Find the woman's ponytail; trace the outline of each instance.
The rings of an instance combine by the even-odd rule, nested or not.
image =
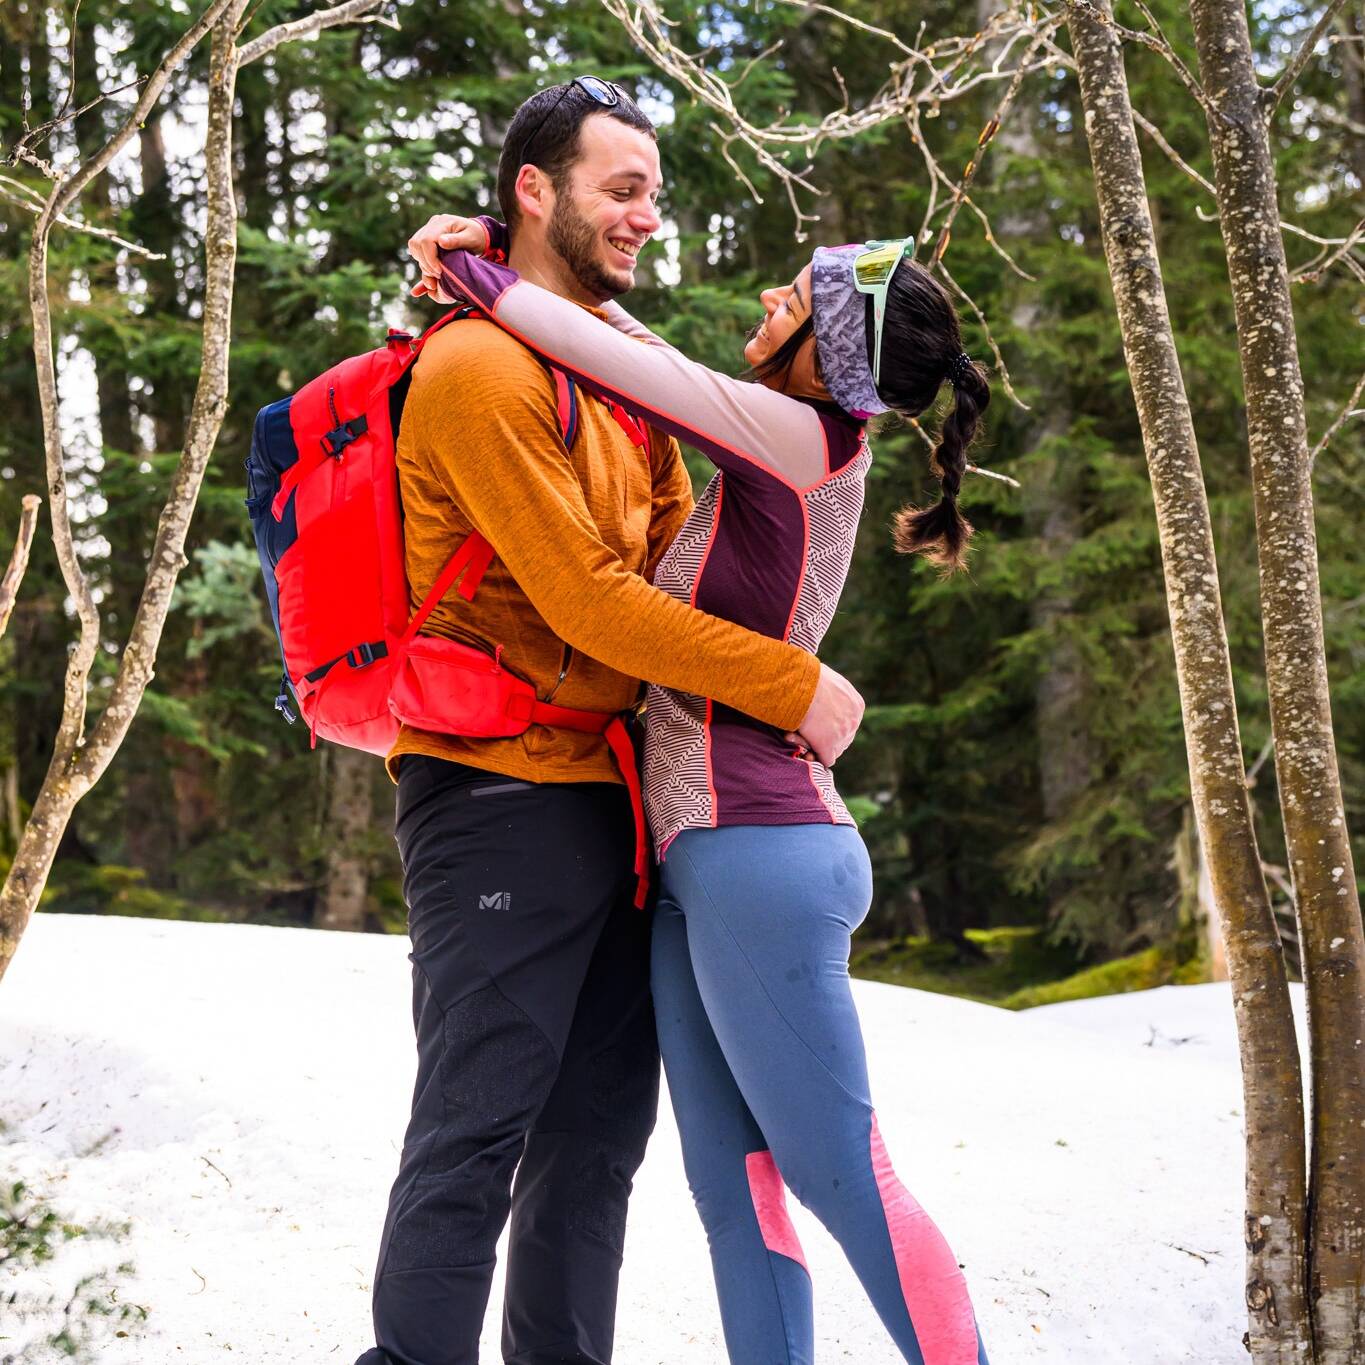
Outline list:
[[[953,573],[965,567],[966,551],[974,529],[959,509],[957,501],[967,464],[967,452],[977,434],[981,413],[989,405],[990,389],[978,364],[960,355],[949,366],[955,397],[954,405],[945,418],[937,444],[931,456],[930,468],[941,483],[941,496],[935,504],[922,510],[909,505],[897,513],[892,524],[895,547],[901,553],[919,553]]]

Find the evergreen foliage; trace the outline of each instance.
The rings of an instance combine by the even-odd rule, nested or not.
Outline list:
[[[925,444],[913,429],[882,422],[853,572],[823,656],[868,696],[867,725],[837,772],[872,849],[878,885],[869,936],[927,935],[978,966],[990,954],[973,931],[1033,925],[1067,947],[1045,974],[1170,942],[1179,918],[1172,851],[1189,793],[1151,496],[1104,264],[1075,81],[1062,70],[1030,78],[976,189],[1001,241],[1037,282],[1018,279],[964,215],[948,263],[987,315],[1029,412],[996,395],[979,460],[1024,486],[968,477],[963,507],[979,531],[970,574],[948,581],[892,552],[888,527],[896,508],[931,496]],[[627,84],[660,122],[668,241],[649,250],[628,307],[693,357],[735,374],[760,287],[792,278],[814,244],[794,242],[789,210],[759,166],[743,165],[766,202],[754,204],[724,162],[710,115],[677,96],[593,0],[526,8],[477,0],[403,0],[400,28],[335,29],[245,69],[240,82],[237,183],[243,208],[233,346],[232,403],[192,529],[193,551],[160,652],[156,680],[115,766],[79,809],[59,862],[49,905],[172,914],[178,905],[265,922],[311,920],[328,856],[327,760],[270,710],[280,667],[242,511],[242,470],[255,411],[395,325],[433,316],[407,298],[406,238],[433,212],[490,209],[499,131],[534,88],[588,70]],[[205,74],[201,55],[127,154],[85,194],[83,215],[167,256],[150,263],[73,232],[56,234],[52,270],[68,407],[90,431],[79,453],[83,535],[109,623],[108,665],[131,616],[196,374],[201,186],[194,152]],[[1149,142],[1147,172],[1211,500],[1248,766],[1268,737],[1240,379],[1222,246],[1204,195]],[[836,67],[855,105],[877,89],[889,59],[885,41],[818,12],[724,3],[674,7],[679,41],[735,73],[783,36],[784,47],[752,65],[740,91],[755,120],[784,106],[814,119],[842,100]],[[1365,426],[1342,430],[1319,464],[1319,535],[1337,734],[1359,866],[1365,858],[1365,548],[1357,534]],[[0,823],[1,850],[42,779],[59,710],[67,626],[56,563],[41,536],[0,660],[0,769],[15,768],[20,806]],[[1346,108],[1332,49],[1305,74],[1304,101],[1275,124],[1285,210],[1326,236],[1347,232],[1361,214],[1361,139],[1312,110]],[[809,173],[824,189],[815,241],[895,236],[920,223],[927,189],[904,127],[821,148]],[[42,455],[25,308],[27,215],[0,197],[0,528],[15,526],[19,496],[42,489]],[[65,8],[43,0],[0,7],[0,145],[11,141],[27,100],[39,118],[65,93]],[[1361,302],[1337,298],[1332,274],[1295,295],[1315,438],[1339,410],[1361,369]],[[142,70],[183,16],[175,4],[84,0],[74,101]],[[1130,52],[1133,101],[1157,119],[1170,143],[1207,176],[1202,114],[1158,57]],[[402,927],[386,782],[377,763],[372,925]],[[930,125],[943,164],[965,164],[999,91],[988,90]],[[1266,857],[1283,861],[1270,763],[1253,790]],[[975,9],[938,0],[916,14],[932,33],[971,31]],[[53,145],[93,145],[123,95],[58,132]],[[1285,19],[1257,8],[1252,19],[1269,62],[1284,49]],[[848,9],[872,25],[904,25],[904,6],[859,0]],[[1193,44],[1182,8],[1165,0],[1152,8],[1187,56]],[[1059,678],[1075,686],[1061,726],[1043,691]],[[303,10],[289,0],[265,0],[254,23],[264,26]],[[969,350],[989,356],[982,329],[964,317]],[[1292,261],[1316,250],[1290,237]]]

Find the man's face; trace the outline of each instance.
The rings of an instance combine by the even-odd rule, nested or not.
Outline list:
[[[570,168],[564,185],[556,191],[554,206],[547,224],[547,242],[587,294],[604,302],[633,288],[636,256],[660,225],[656,203],[662,184],[657,146],[650,136],[607,115],[594,115],[585,120],[580,129],[579,156]]]

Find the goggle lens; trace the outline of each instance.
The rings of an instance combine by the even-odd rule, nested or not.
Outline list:
[[[866,287],[874,287],[883,283],[889,278],[901,255],[902,242],[880,244],[877,249],[865,252],[858,257],[854,264],[855,277],[859,285]]]

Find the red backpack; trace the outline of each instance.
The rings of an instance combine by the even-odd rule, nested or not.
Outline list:
[[[457,547],[415,614],[410,617],[395,450],[396,436],[413,366],[428,338],[472,309],[450,312],[419,338],[391,330],[384,347],[343,361],[296,392],[258,412],[249,460],[247,504],[285,669],[275,707],[292,723],[291,691],[315,744],[318,737],[384,756],[392,747],[401,724],[439,733],[478,737],[513,737],[537,723],[605,735],[630,793],[636,824],[637,903],[643,904],[647,875],[643,810],[634,750],[621,715],[555,706],[538,700],[532,685],[503,667],[501,645],[492,653],[418,631],[458,578],[460,597],[472,600],[496,550],[475,531]],[[556,386],[559,421],[567,447],[577,434],[577,398],[565,373],[550,366]]]

